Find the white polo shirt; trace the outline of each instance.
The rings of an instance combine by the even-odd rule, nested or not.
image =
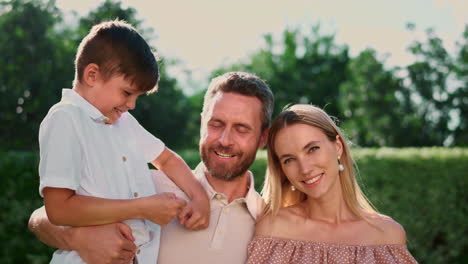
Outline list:
[[[74,190],[77,194],[112,199],[130,199],[152,195],[156,193],[147,163],[158,157],[165,147],[163,143],[144,129],[130,113],[124,113],[113,125],[105,124],[106,118],[102,113],[73,90],[69,89],[62,89],[62,100],[51,108],[41,124],[39,133],[40,153],[40,162],[39,166],[40,184],[39,191],[42,197],[42,190],[46,187],[66,188]],[[130,220],[125,222],[131,227],[140,250],[137,256],[139,263],[156,263],[159,245],[160,227],[145,220]],[[75,251],[67,251],[59,250],[54,253],[51,263],[84,263]]]
[[[196,231],[191,231],[180,225],[177,219],[174,219],[165,226],[162,227],[161,242],[159,253],[158,264],[180,264],[193,263],[216,264],[220,263],[225,264],[244,264],[247,258],[247,247],[254,234],[256,219],[261,212],[264,204],[262,199],[258,193],[254,190],[254,180],[252,175],[249,171],[250,182],[250,186],[249,190],[244,198],[239,198],[229,203],[225,195],[214,190],[207,180],[204,172],[205,168],[202,162],[193,172],[207,193],[210,200],[210,204],[211,210],[209,227],[205,229]],[[188,200],[188,197],[168,178],[162,172],[154,171],[153,178],[158,192],[174,192],[177,196]]]

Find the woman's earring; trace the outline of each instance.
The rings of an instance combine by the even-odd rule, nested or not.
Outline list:
[[[296,189],[294,185],[291,185],[290,189],[292,190],[290,191],[295,191]]]
[[[338,165],[339,163],[338,168],[340,172],[344,171],[345,168],[344,167],[341,163],[340,161],[340,157],[338,157]]]

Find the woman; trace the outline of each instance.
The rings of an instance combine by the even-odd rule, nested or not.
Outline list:
[[[311,105],[294,105],[281,113],[272,124],[268,141],[268,167],[263,194],[266,204],[264,215],[257,224],[255,235],[248,248],[248,263],[396,263],[417,263],[406,248],[406,237],[404,229],[394,220],[375,211],[360,189],[356,181],[353,168],[353,162],[348,145],[341,131],[324,111]]]

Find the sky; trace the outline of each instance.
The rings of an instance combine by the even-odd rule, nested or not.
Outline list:
[[[369,47],[375,49],[382,58],[386,58],[386,66],[405,66],[415,59],[405,50],[414,39],[423,40],[425,30],[430,27],[434,29],[437,35],[442,38],[447,49],[453,53],[455,41],[459,39],[468,21],[468,0],[355,0],[351,1],[335,0],[291,0],[287,1],[267,0],[238,0],[234,1],[216,0],[170,0],[130,0],[121,2],[124,7],[134,7],[137,11],[137,18],[143,20],[143,26],[154,29],[156,37],[151,42],[164,57],[179,60],[179,65],[169,69],[169,73],[176,77],[188,94],[201,87],[189,87],[206,85],[206,79],[210,72],[220,66],[244,60],[251,54],[263,46],[263,35],[271,32],[277,41],[281,41],[281,33],[287,28],[298,28],[307,32],[311,26],[320,23],[323,33],[334,33],[337,44],[348,44],[351,56],[355,56],[364,49]],[[65,12],[75,11],[80,15],[85,15],[92,9],[96,8],[102,1],[88,0],[73,1],[67,0],[57,0],[57,6]],[[416,24],[416,32],[411,32],[406,29],[407,22]],[[190,70],[193,81],[188,84],[185,70]]]

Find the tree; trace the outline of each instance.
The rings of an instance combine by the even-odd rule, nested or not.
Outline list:
[[[453,134],[453,144],[460,146],[468,146],[468,25],[466,25],[461,41],[457,45],[458,47],[457,58],[455,62],[455,73],[457,77],[458,83],[457,82],[458,87],[453,94],[453,103],[456,112],[459,118],[459,122],[458,126],[454,129]]]
[[[408,89],[410,89],[413,103],[418,114],[424,122],[418,134],[422,141],[420,145],[443,145],[452,133],[449,124],[453,122],[451,114],[453,110],[453,89],[450,84],[456,77],[454,73],[454,60],[446,50],[441,39],[436,35],[432,29],[427,29],[427,42],[414,41],[410,46],[408,50],[416,57],[416,61],[407,67],[408,76],[409,84]],[[409,24],[407,29],[414,30],[414,25]]]
[[[79,19],[79,25],[76,31],[76,40],[78,45],[81,40],[89,31],[92,27],[94,25],[107,20],[113,20],[117,19],[126,21],[136,28],[145,38],[148,42],[153,36],[153,30],[146,28],[142,28],[142,21],[136,17],[138,12],[133,7],[123,8],[120,1],[107,0],[104,2],[94,10],[90,11],[88,15]]]
[[[458,53],[453,56],[447,52],[441,40],[431,28],[426,31],[427,41],[414,41],[409,47],[410,52],[416,57],[416,61],[400,71],[406,73],[405,77],[399,79],[396,69],[386,71],[381,63],[375,57],[375,52],[370,50],[362,52],[358,57],[352,59],[349,65],[349,80],[341,86],[340,97],[342,109],[347,117],[344,127],[350,132],[359,145],[366,146],[406,146],[461,145],[467,144],[468,111],[467,73],[467,35],[465,31],[464,40],[458,44]],[[408,29],[414,30],[415,26],[409,23]]]
[[[193,139],[194,135],[189,134],[188,126],[193,122],[190,118],[190,114],[193,110],[189,100],[178,86],[176,80],[168,76],[163,63],[160,68],[160,78],[158,91],[154,94],[147,96],[142,95],[140,99],[138,99],[137,106],[133,112],[134,115],[147,130],[162,140],[169,148],[181,148],[189,146],[192,147]]]
[[[61,21],[61,14],[52,1],[32,1],[15,0],[2,3],[0,7],[0,54],[0,78],[2,82],[0,86],[0,121],[2,125],[0,129],[0,149],[37,149],[37,136],[40,122],[53,102],[57,102],[60,97],[60,92],[58,88],[67,86],[71,82],[68,78],[73,72],[73,61],[69,59],[72,53],[70,44],[66,39],[67,32],[53,29],[57,22]]]
[[[447,52],[441,40],[431,29],[427,30],[427,41],[414,41],[408,49],[416,58],[415,62],[404,68],[385,69],[384,62],[379,60],[375,51],[370,49],[362,52],[355,58],[349,59],[347,46],[334,44],[334,35],[320,35],[319,26],[313,26],[310,34],[305,35],[297,30],[285,30],[281,41],[277,44],[271,34],[265,35],[265,47],[254,53],[244,62],[222,67],[213,72],[214,76],[229,70],[241,70],[255,73],[267,81],[275,95],[275,116],[286,104],[297,103],[311,103],[323,108],[332,115],[344,120],[343,127],[360,146],[400,146],[468,145],[468,25],[459,44],[457,52],[454,56]],[[408,29],[414,30],[414,25],[409,24]]]
[[[266,34],[264,38],[266,47],[253,54],[246,63],[241,63],[215,71],[215,73],[227,70],[245,70],[256,74],[267,81],[275,96],[275,114],[279,113],[287,104],[302,103],[309,103],[326,108],[327,112],[333,115],[339,115],[338,102],[339,86],[346,78],[346,67],[349,60],[347,46],[334,44],[334,35],[321,35],[319,25],[311,28],[310,35],[305,35],[296,30],[284,30],[281,43],[275,43],[272,34]]]
[[[376,58],[376,51],[368,49],[361,52],[357,57],[352,59],[347,67],[349,79],[340,86],[340,107],[346,118],[342,126],[347,134],[349,134],[352,140],[360,146],[408,146],[416,143],[419,136],[416,132],[418,119],[414,114],[411,109],[406,108],[404,99],[408,96],[402,84],[402,80],[396,77],[395,70],[397,69],[386,70],[383,63]]]

